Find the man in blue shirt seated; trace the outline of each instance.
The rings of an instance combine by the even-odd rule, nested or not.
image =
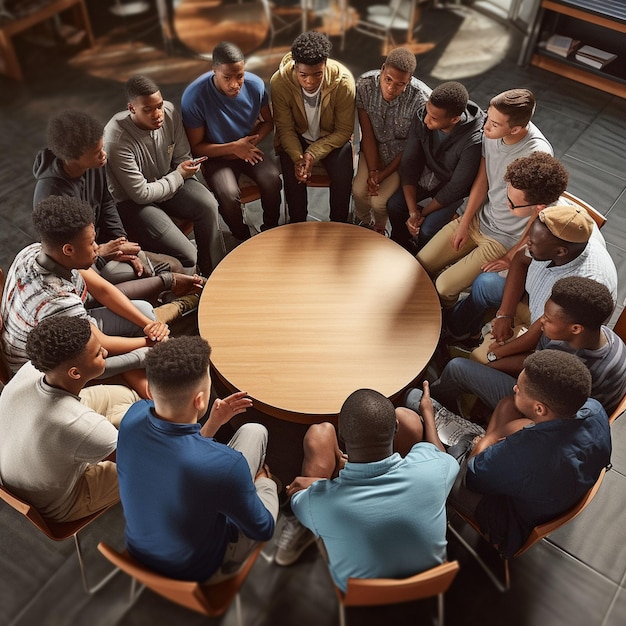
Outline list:
[[[135,403],[123,418],[118,438],[117,461],[120,494],[126,520],[126,544],[131,555],[159,573],[177,579],[214,583],[236,575],[258,541],[268,541],[273,535],[278,509],[277,488],[264,461],[267,443],[267,430],[259,424],[244,424],[226,446],[212,439],[220,427],[253,404],[243,391],[213,403],[208,419],[202,427],[197,421],[206,413],[209,403],[211,381],[208,373],[210,348],[206,341],[197,336],[185,336],[162,343],[163,349],[150,354],[145,361],[151,400]]]
[[[468,454],[450,495],[450,501],[454,507],[477,522],[481,530],[506,559],[512,557],[524,543],[535,526],[557,517],[573,506],[595,483],[603,467],[609,465],[611,452],[611,438],[607,414],[597,400],[588,398],[591,391],[591,375],[583,363],[573,355],[553,350],[544,350],[528,356],[511,394],[503,399],[495,409],[484,436],[476,438],[469,448]]]
[[[348,578],[407,577],[436,566],[446,560],[446,499],[459,469],[455,459],[446,454],[436,432],[432,402],[425,382],[425,392],[419,408],[423,416],[423,425],[416,413],[406,408],[394,409],[390,400],[374,390],[363,389],[353,392],[344,403],[339,414],[339,437],[345,444],[348,458],[340,452],[334,427],[329,422],[311,426],[305,435],[303,471],[287,488],[293,511],[305,528],[294,520],[288,520],[276,556],[276,563],[286,566],[296,560],[315,535],[322,539],[327,552],[331,574],[337,586],[345,591]],[[293,540],[288,546],[287,537]]]
[[[257,146],[273,129],[273,119],[269,103],[269,96],[262,79],[254,74],[244,71],[244,55],[233,43],[221,42],[212,51],[213,69],[194,80],[185,90],[181,101],[183,122],[194,156],[209,156],[201,167],[208,186],[217,198],[221,214],[235,238],[243,241],[251,236],[248,227],[243,221],[238,180],[243,173],[259,186],[263,211],[262,231],[277,226],[280,214],[282,184],[277,164]]]

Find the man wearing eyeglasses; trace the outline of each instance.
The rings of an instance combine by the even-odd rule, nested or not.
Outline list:
[[[432,278],[444,307],[452,307],[460,295],[482,271],[498,271],[506,269],[517,250],[523,245],[523,238],[530,216],[522,217],[509,211],[504,174],[508,165],[518,158],[528,156],[537,151],[553,154],[552,147],[540,131],[531,121],[535,108],[535,98],[528,89],[511,89],[492,98],[488,109],[482,144],[482,158],[462,216],[444,226],[419,253],[417,258]]]

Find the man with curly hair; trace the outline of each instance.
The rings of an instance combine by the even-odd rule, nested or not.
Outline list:
[[[103,125],[88,114],[74,110],[65,110],[49,119],[47,129],[48,148],[42,149],[35,158],[33,172],[36,182],[33,199],[33,207],[50,195],[67,195],[79,198],[89,204],[95,212],[94,224],[98,249],[97,269],[106,279],[115,284],[151,275],[150,266],[161,264],[173,272],[182,272],[182,266],[177,259],[142,251],[138,243],[129,241],[127,232],[123,224],[114,201],[108,189],[105,168],[107,155],[103,148]]]
[[[461,442],[454,452],[457,457],[462,446],[461,469],[448,500],[454,508],[476,521],[480,529],[505,558],[511,558],[527,539],[533,527],[546,522],[562,514],[570,508],[595,484],[602,469],[609,464],[611,453],[611,436],[607,414],[599,402],[591,397],[591,373],[576,356],[555,350],[542,350],[527,357],[512,394],[500,401],[492,415],[484,435]],[[411,390],[407,407],[414,408],[421,398],[419,390]],[[466,421],[456,415],[455,420]]]
[[[626,347],[618,335],[605,325],[614,310],[614,300],[607,286],[589,277],[571,276],[556,280],[539,322],[542,333],[534,350],[553,349],[573,354],[589,368],[592,379],[592,387],[590,395],[601,403],[608,414],[612,413],[626,392]],[[454,411],[458,410],[457,400],[464,392],[478,397],[488,409],[493,410],[501,399],[508,395],[528,353],[522,352],[504,357],[486,365],[464,358],[456,358],[447,363],[439,379],[432,384],[431,390],[435,398],[445,406]]]
[[[355,85],[353,76],[348,69],[338,62],[329,58],[332,44],[326,35],[318,32],[305,32],[295,39],[289,53],[282,58],[278,71],[272,76],[270,83],[275,125],[275,147],[280,159],[290,222],[304,222],[307,217],[307,184],[315,163],[322,162],[330,179],[330,221],[344,222],[348,219],[353,171],[353,157],[351,140],[355,122]]]
[[[423,109],[413,119],[409,139],[400,164],[400,177],[401,187],[389,200],[388,209],[392,227],[391,238],[414,254],[426,244],[453,216],[469,192],[479,167],[484,113],[475,103],[471,102],[466,88],[460,82],[450,81],[437,86],[431,94]]]
[[[190,148],[180,115],[171,102],[165,101],[157,85],[147,76],[132,76],[126,83],[127,110],[114,115],[104,128],[104,143],[108,158],[107,165],[108,185],[124,224],[143,247],[173,256],[180,260],[186,273],[193,274],[197,265],[201,274],[206,278],[225,255],[225,247],[219,226],[217,204],[212,194],[195,176],[200,166],[192,161]],[[197,249],[172,220],[192,221]]]
[[[520,215],[511,210],[507,197],[507,186],[504,180],[504,174],[508,165],[517,158],[527,156],[537,151],[553,153],[552,147],[539,130],[530,120],[535,110],[535,97],[528,89],[511,89],[495,96],[490,103],[484,128],[482,148],[483,152],[477,175],[473,183],[463,215],[443,227],[418,254],[418,259],[433,279],[444,307],[452,307],[463,290],[467,288],[482,271],[501,271],[509,266],[512,258],[525,241],[525,233],[531,215]]]
[[[210,403],[209,344],[197,335],[172,339],[151,350],[146,365],[151,400],[138,402],[128,411],[121,423],[117,453],[120,492],[126,520],[126,544],[131,555],[152,569],[172,578],[212,583],[235,576],[257,543],[271,539],[278,511],[277,486],[264,462],[267,444],[267,430],[260,424],[246,423],[237,430],[227,446],[213,439],[219,428],[253,405],[244,390]],[[209,417],[203,426],[198,422],[210,407]]]
[[[154,310],[148,302],[139,300],[131,301],[118,289],[99,275],[92,267],[97,255],[93,222],[94,214],[90,206],[81,200],[68,196],[50,196],[35,207],[32,215],[34,225],[40,236],[42,243],[33,243],[18,253],[8,271],[0,308],[2,320],[2,347],[9,366],[15,372],[27,361],[26,343],[29,333],[45,318],[57,316],[76,316],[90,320],[96,338],[112,356],[107,362],[107,376],[141,367],[145,350],[140,350],[166,338],[169,334],[168,326],[155,320]]]
[[[263,212],[262,231],[277,226],[280,217],[281,187],[280,173],[274,160],[263,153],[258,144],[273,130],[273,120],[269,102],[269,96],[262,79],[254,74],[244,71],[244,55],[238,47],[228,42],[220,42],[212,51],[212,70],[199,76],[183,92],[181,103],[183,122],[193,155],[204,155],[210,158],[202,164],[202,171],[208,186],[216,196],[220,212],[235,238],[242,240],[250,238],[250,230],[243,220],[238,179],[242,174],[253,180],[259,187]]]
[[[507,166],[504,177],[508,207],[510,211],[519,217],[534,216],[547,207],[556,203],[566,204],[570,201],[560,197],[568,185],[568,172],[559,160],[549,154],[542,152],[536,152],[528,156],[517,159]],[[483,324],[484,317],[491,308],[499,306],[502,301],[507,274],[486,271],[479,274],[473,282],[469,296],[456,303],[451,309],[444,309],[444,320],[448,337],[459,340],[478,335]],[[520,277],[518,267],[521,257],[512,264],[510,281],[524,280],[525,272]],[[535,312],[538,317],[542,313],[543,301],[536,308]],[[512,318],[499,317],[496,326]],[[603,242],[602,237],[596,229],[596,237]],[[549,293],[550,284],[546,293],[546,298]],[[519,292],[518,301],[523,296]]]
[[[388,218],[386,202],[400,184],[398,170],[413,118],[418,110],[423,107],[431,89],[412,75],[416,67],[416,57],[409,49],[399,47],[391,51],[380,69],[367,72],[360,76],[356,84],[356,104],[361,133],[360,151],[357,170],[352,186],[355,221],[384,235]]]
[[[114,423],[118,424],[125,410],[140,397],[129,389],[118,385],[84,386],[104,371],[106,352],[86,318],[57,316],[43,320],[29,335],[26,347],[29,360],[5,387],[0,398],[0,483],[35,507],[43,517],[57,521],[69,521],[79,519],[117,502],[119,497],[115,460],[117,433]]]

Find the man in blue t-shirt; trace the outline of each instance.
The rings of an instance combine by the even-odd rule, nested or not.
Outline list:
[[[328,555],[329,567],[336,585],[345,592],[347,578],[407,577],[438,565],[446,559],[446,499],[459,469],[457,461],[446,453],[435,428],[433,406],[425,383],[425,392],[419,408],[423,416],[423,424],[416,413],[408,409],[394,409],[392,402],[377,391],[363,389],[353,392],[344,403],[339,414],[339,437],[345,442],[347,457],[340,452],[334,426],[327,422],[311,426],[305,435],[302,475],[286,487],[293,511],[301,524],[288,518],[279,542],[275,560],[280,565],[292,564],[313,540],[313,533],[322,539]]]
[[[198,336],[185,336],[162,343],[163,349],[150,354],[146,361],[146,369],[152,401],[142,401],[132,406],[122,420],[118,437],[117,464],[120,494],[126,520],[126,542],[130,554],[150,568],[172,578],[213,583],[236,575],[258,541],[268,541],[273,535],[278,509],[277,488],[264,462],[267,443],[267,430],[259,424],[247,423],[240,427],[226,446],[212,439],[220,427],[253,404],[243,391],[213,403],[208,419],[202,427],[197,420],[208,411],[210,391],[209,362],[210,348],[207,342]]]
[[[506,559],[512,557],[527,539],[533,527],[557,517],[573,506],[595,483],[602,469],[610,462],[611,438],[607,414],[596,399],[588,399],[591,391],[591,374],[582,362],[572,354],[546,349],[528,356],[514,388],[514,394],[501,400],[490,419],[485,435],[476,437],[468,447],[467,460],[462,462],[461,470],[450,495],[450,501],[454,507],[477,522],[481,530]]]
[[[243,220],[238,179],[243,173],[259,186],[263,211],[262,231],[277,226],[280,214],[282,184],[277,166],[273,160],[265,155],[257,145],[274,129],[268,94],[262,79],[244,70],[244,56],[240,49],[228,42],[221,42],[212,51],[213,70],[201,75],[185,89],[181,101],[183,122],[193,155],[210,157],[202,165],[202,171],[208,185],[218,200],[219,211],[234,236],[240,240],[248,239],[251,233]]]

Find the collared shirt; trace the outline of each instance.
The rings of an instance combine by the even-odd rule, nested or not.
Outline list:
[[[88,315],[84,305],[88,295],[86,284],[78,270],[67,270],[43,253],[40,243],[34,243],[23,249],[15,258],[8,272],[0,309],[2,320],[2,347],[8,364],[12,371],[17,371],[28,359],[25,348],[27,335],[39,322],[48,317],[59,315],[83,317],[95,324],[94,320]]]
[[[617,273],[614,262],[603,244],[601,238],[592,237],[581,254],[570,262],[560,266],[551,266],[552,261],[537,261],[533,259],[528,268],[525,284],[525,289],[529,296],[529,306],[531,323],[540,318],[543,314],[545,303],[550,296],[554,284],[558,279],[569,276],[578,276],[590,278],[607,286],[615,303],[617,295]]]
[[[358,80],[356,86],[356,106],[366,112],[370,118],[378,146],[380,156],[386,166],[404,150],[413,118],[420,109],[424,107],[432,91],[426,84],[414,77],[399,96],[390,102],[385,101],[382,95],[380,84],[381,69],[365,72]]]

